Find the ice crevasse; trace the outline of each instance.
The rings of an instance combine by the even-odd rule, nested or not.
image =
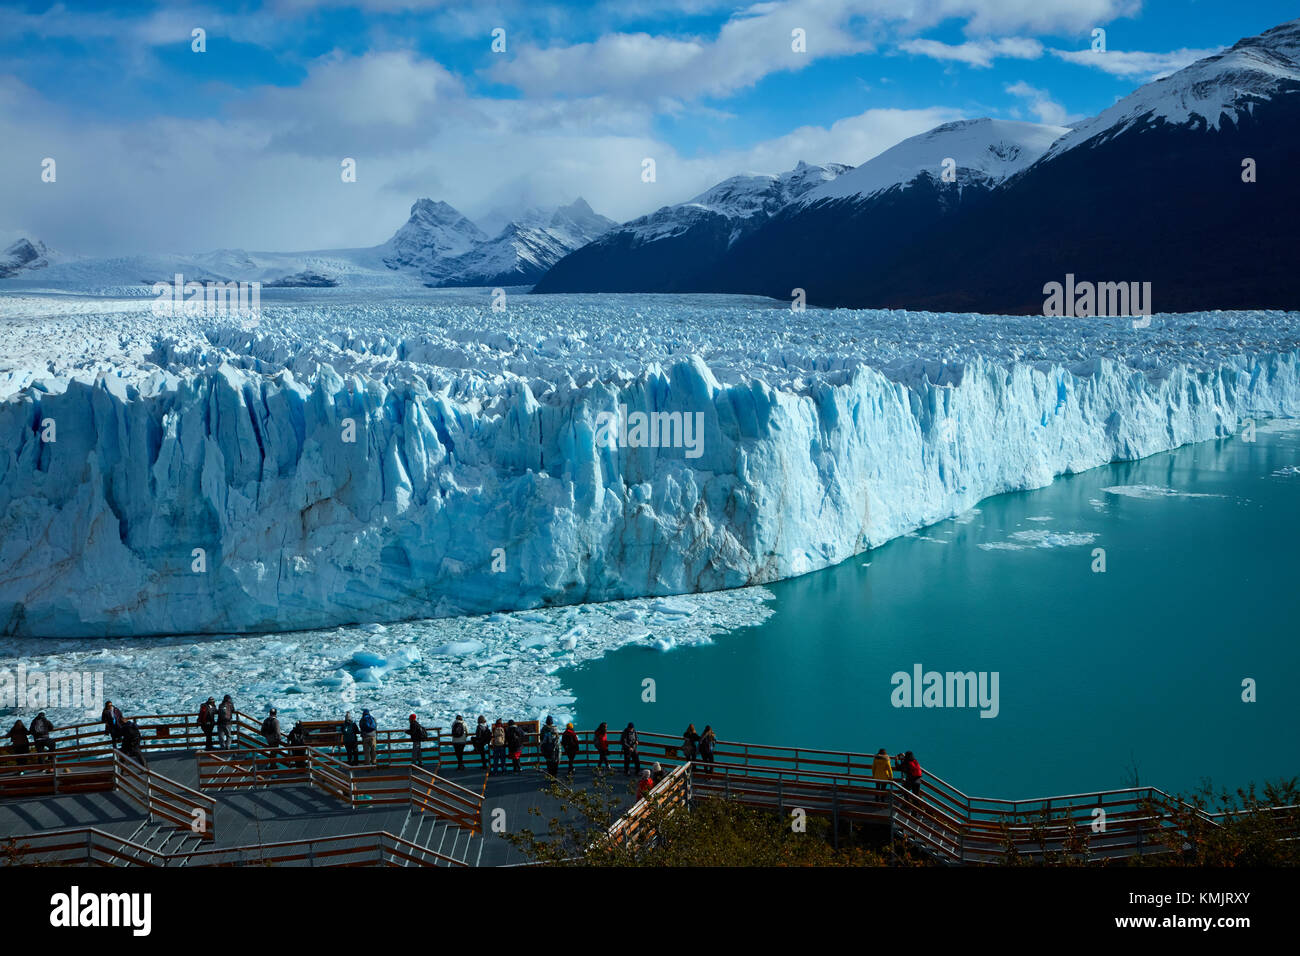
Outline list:
[[[1246,418],[1295,417],[1300,410],[1300,350],[1226,357],[1208,369],[1182,364],[1145,371],[1106,357],[1072,365],[977,357],[958,363],[839,364],[773,385],[751,375],[722,382],[698,353],[648,365],[638,376],[544,381],[504,375],[493,390],[460,393],[414,376],[340,374],[326,362],[306,371],[222,362],[128,384],[106,378],[26,385],[0,404],[0,630],[10,635],[60,637],[274,631],[694,592],[763,583],[823,568],[915,528],[960,513],[991,494],[1043,486],[1056,476],[1234,433]],[[597,441],[598,417],[622,406],[633,412],[680,412],[703,420],[698,458],[680,448],[610,447]],[[52,419],[58,440],[42,440]]]

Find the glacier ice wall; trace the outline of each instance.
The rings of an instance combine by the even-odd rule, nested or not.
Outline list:
[[[556,386],[539,397],[525,380],[506,381],[491,402],[456,400],[418,381],[345,380],[326,364],[308,380],[282,369],[271,376],[225,364],[196,374],[160,378],[142,388],[70,381],[61,393],[28,386],[0,407],[0,622],[8,635],[66,636],[281,630],[708,590],[767,582],[825,567],[914,528],[959,513],[988,495],[1045,485],[1055,476],[1231,433],[1243,418],[1300,413],[1300,352],[1239,358],[1207,372],[1178,367],[1154,376],[1105,359],[1086,369],[1005,364],[980,359],[901,382],[866,366],[814,378],[798,390],[773,388],[756,379],[723,386],[698,356],[647,372],[632,382]],[[689,459],[681,449],[596,447],[596,415],[622,403],[631,411],[703,412],[703,455]],[[40,440],[49,419],[56,423],[56,442]],[[207,567],[196,572],[194,550],[202,548]],[[344,441],[347,418],[355,424],[355,442]]]

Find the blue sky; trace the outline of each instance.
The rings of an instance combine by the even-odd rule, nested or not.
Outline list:
[[[800,160],[858,164],[902,139],[948,120],[986,115],[1060,124],[1094,114],[1152,78],[1296,15],[1294,5],[1273,0],[777,0],[749,5],[680,0],[607,3],[462,3],[411,0],[202,4],[8,3],[0,15],[0,235],[30,234],[73,253],[209,248],[298,249],[374,244],[393,232],[418,196],[444,199],[472,216],[586,197],[598,211],[622,220],[683,199],[736,172],[780,172]],[[342,185],[337,170],[343,156],[357,159],[358,181]],[[57,183],[40,183],[40,161],[58,160]],[[657,182],[639,181],[642,158],[656,158]],[[1092,29],[1105,29],[1106,53],[1097,57],[1090,48]],[[192,29],[206,29],[206,51],[192,51]],[[492,30],[505,29],[505,52],[492,52]],[[805,31],[806,51],[791,50],[791,30]]]

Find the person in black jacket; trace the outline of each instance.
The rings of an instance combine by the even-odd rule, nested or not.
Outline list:
[[[50,736],[54,729],[53,725],[42,711],[34,718],[29,728],[33,739],[36,753],[54,752],[54,743]]]
[[[205,737],[205,749],[210,751],[214,749],[213,737],[216,727],[217,708],[215,698],[211,696],[200,706],[197,722]]]
[[[512,719],[507,722],[505,733],[507,750],[513,760],[513,768],[515,772],[521,772],[521,755],[526,736],[522,729]]]
[[[5,735],[11,742],[12,753],[19,758],[13,762],[21,775],[22,768],[29,760],[24,756],[30,752],[30,743],[29,730],[20,718],[13,725],[10,731]]]
[[[359,727],[353,720],[351,712],[347,712],[340,727],[340,732],[346,751],[346,760],[349,765],[355,765],[359,763],[358,748]]]
[[[112,747],[116,748],[121,746],[123,734],[124,720],[121,712],[110,700],[105,703],[101,716],[106,732],[110,738]]]
[[[416,714],[412,713],[409,717],[408,733],[412,742],[412,763],[422,766],[422,742],[430,737],[427,731],[418,721]]]
[[[480,756],[482,769],[487,771],[489,766],[489,759],[492,731],[484,715],[479,715],[476,729],[471,741],[475,752]]]
[[[620,736],[620,743],[623,751],[624,769],[625,775],[630,775],[629,763],[634,765],[636,776],[640,775],[641,769],[639,755],[639,739],[632,722],[629,723]]]
[[[147,762],[143,754],[142,745],[142,736],[135,721],[124,722],[122,727],[121,750],[124,756],[128,757],[138,763],[143,767],[147,767]]]
[[[548,716],[541,731],[540,742],[540,750],[546,762],[546,772],[553,777],[558,777],[561,752],[559,731],[554,722],[553,717]]]

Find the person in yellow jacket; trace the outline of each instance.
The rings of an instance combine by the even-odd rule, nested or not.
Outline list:
[[[885,748],[881,748],[873,758],[872,776],[878,780],[893,780],[892,761]],[[886,790],[886,783],[876,783],[876,790]]]

